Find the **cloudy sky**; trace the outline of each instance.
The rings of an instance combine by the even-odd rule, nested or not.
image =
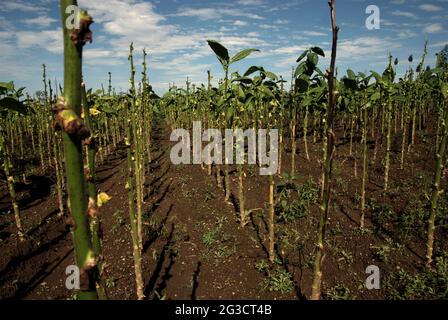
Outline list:
[[[94,36],[94,43],[86,46],[84,52],[84,73],[89,87],[99,88],[103,82],[107,86],[107,72],[113,72],[113,84],[118,91],[127,90],[129,74],[128,57],[129,43],[133,41],[136,49],[137,63],[141,62],[141,52],[145,47],[149,53],[149,74],[151,83],[159,93],[163,93],[172,82],[183,86],[187,77],[193,82],[206,82],[207,70],[211,70],[215,80],[222,76],[222,71],[214,55],[206,43],[206,39],[215,39],[227,46],[232,54],[244,48],[259,48],[261,52],[233,66],[233,70],[245,71],[250,65],[261,65],[289,80],[296,59],[304,49],[317,45],[329,53],[331,38],[329,7],[325,0],[94,0],[79,0],[80,6],[88,10],[95,20],[92,29]],[[407,57],[414,54],[414,65],[419,62],[425,39],[429,41],[428,64],[434,64],[436,52],[441,50],[448,41],[448,0],[368,0],[336,0],[336,11],[338,24],[341,28],[337,64],[340,75],[349,67],[357,71],[383,70],[386,64],[389,51],[400,60],[399,73],[408,68]],[[13,80],[19,87],[26,86],[30,92],[42,89],[41,67],[45,62],[51,79],[60,81],[62,74],[62,44],[58,0],[0,0],[0,81]],[[364,24],[367,18],[366,7],[372,4],[380,8],[380,30],[368,30]],[[322,61],[322,68],[327,68],[328,58]]]

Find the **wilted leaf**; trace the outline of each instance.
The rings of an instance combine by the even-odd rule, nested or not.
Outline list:
[[[92,116],[96,116],[102,113],[98,110],[93,108],[90,108],[89,111],[90,111],[90,115]]]
[[[98,194],[97,201],[97,206],[100,207],[107,203],[111,200],[111,198],[107,193],[101,192],[103,193]]]

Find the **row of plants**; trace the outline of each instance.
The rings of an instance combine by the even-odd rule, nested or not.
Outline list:
[[[43,65],[43,90],[33,97],[24,96],[24,88],[16,89],[12,83],[0,83],[0,145],[2,162],[20,242],[27,239],[27,231],[22,222],[15,186],[20,178],[26,183],[29,173],[50,171],[55,177],[60,215],[66,215],[71,226],[77,264],[82,272],[79,299],[108,298],[104,281],[107,264],[102,254],[101,207],[110,197],[97,189],[96,169],[121,147],[127,151],[127,188],[137,299],[144,299],[142,264],[144,212],[150,190],[148,176],[151,154],[152,125],[155,115],[161,115],[172,129],[183,128],[193,130],[193,121],[201,121],[205,128],[232,129],[254,129],[279,130],[278,173],[266,177],[269,190],[266,214],[268,222],[268,257],[271,264],[276,262],[276,225],[307,217],[310,205],[319,205],[320,211],[316,228],[312,298],[319,299],[321,295],[322,269],[328,222],[332,212],[334,176],[333,167],[338,143],[346,140],[349,144],[348,158],[352,160],[356,174],[359,161],[362,167],[359,208],[359,228],[367,228],[366,214],[369,210],[367,187],[373,164],[379,160],[383,167],[383,192],[388,194],[391,183],[391,171],[397,163],[401,169],[411,163],[418,132],[431,125],[436,125],[436,136],[433,142],[435,165],[431,191],[426,203],[430,213],[425,216],[426,232],[426,263],[429,268],[433,263],[435,234],[440,208],[440,198],[444,190],[443,175],[447,160],[446,153],[448,134],[448,47],[439,53],[435,68],[426,67],[427,45],[416,69],[412,68],[413,56],[408,57],[409,66],[405,75],[397,80],[395,69],[399,61],[391,56],[383,74],[372,71],[367,74],[348,69],[343,77],[336,78],[336,66],[338,31],[333,0],[330,7],[333,36],[330,68],[324,71],[319,68],[319,60],[326,55],[320,47],[311,47],[298,57],[290,82],[261,66],[251,66],[243,74],[233,69],[236,64],[259,50],[254,48],[245,49],[232,56],[226,47],[214,40],[207,41],[222,67],[223,76],[214,87],[210,70],[207,84],[195,85],[188,80],[184,89],[173,85],[163,97],[157,97],[148,81],[147,51],[142,52],[142,78],[137,79],[134,48],[131,43],[129,54],[130,87],[127,93],[115,93],[110,72],[108,88],[94,91],[83,82],[82,53],[85,44],[93,40],[89,27],[94,20],[84,10],[81,14],[81,28],[77,30],[64,29],[64,85],[52,84]],[[227,158],[224,164],[203,163],[202,167],[223,191],[223,201],[230,204],[233,195],[238,200],[238,221],[242,228],[247,228],[254,208],[248,208],[246,180],[254,161],[245,157],[244,163],[236,165],[237,196],[232,194],[232,160]],[[320,161],[321,179],[300,184],[296,180],[297,152],[303,150],[305,161]],[[395,135],[401,137],[400,156],[396,160],[392,153],[392,139]],[[61,0],[61,15],[64,22],[66,17],[65,8],[78,4],[73,0]],[[321,154],[318,160],[309,152],[309,144],[320,147]],[[232,147],[242,149],[247,156],[246,141],[237,141]],[[283,165],[285,155],[290,157],[290,168]],[[401,221],[409,230],[414,222]],[[30,145],[33,151],[30,155],[25,149]],[[360,135],[361,147],[354,142]],[[373,153],[368,149],[373,141]]]

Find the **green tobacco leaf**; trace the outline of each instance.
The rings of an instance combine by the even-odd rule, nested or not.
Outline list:
[[[227,108],[226,115],[226,119],[227,121],[231,120],[234,114],[234,110],[231,106],[230,108]]]
[[[244,77],[246,77],[256,72],[261,70],[263,68],[255,66],[252,66],[245,72]]]
[[[9,83],[4,82],[0,82],[0,88],[4,88],[6,91],[10,91],[14,90],[14,83],[12,82],[7,82]]]
[[[448,100],[448,83],[444,83],[443,85],[442,83],[442,94],[446,100],[447,98]]]
[[[260,50],[251,48],[252,49],[247,49],[243,50],[235,55],[232,59],[231,58],[230,64],[232,64],[245,58],[249,56],[251,53],[256,52],[260,52]]]
[[[369,98],[373,101],[379,100],[381,96],[380,92],[376,92]]]
[[[350,89],[355,90],[359,89],[358,88],[356,80],[348,78],[343,78],[342,81],[343,79],[344,86],[345,86]]]
[[[406,97],[402,95],[397,95],[396,97],[395,95],[395,100],[399,102],[404,103],[407,101]]]
[[[309,86],[309,82],[306,80],[302,78],[297,78],[295,84],[297,89],[299,93],[302,93],[307,91]]]
[[[240,78],[236,78],[231,81],[234,82],[239,82],[247,84],[252,84],[253,82],[251,78],[247,77],[238,77]]]
[[[267,87],[263,87],[263,90],[264,94],[270,97],[274,97],[274,95],[272,91]]]
[[[316,66],[315,71],[319,76],[324,77],[325,77],[324,73],[317,67]]]
[[[276,76],[274,73],[267,71],[266,74],[267,77],[273,80],[278,80],[277,74]]]
[[[356,79],[356,75],[353,70],[349,69],[347,71],[348,78],[353,80]]]
[[[319,58],[317,54],[313,52],[308,54],[307,58],[313,65],[317,65],[319,61]]]
[[[308,54],[309,50],[307,50],[303,52],[296,61],[298,63],[305,58],[306,55]]]
[[[306,62],[302,62],[296,69],[294,76],[295,77],[297,77],[302,74],[307,70],[307,67]]]
[[[317,54],[323,57],[325,57],[325,53],[324,53],[323,49],[322,49],[319,47],[314,47],[310,49],[312,50],[312,51]]]
[[[15,99],[10,97],[7,97],[0,100],[0,110],[6,109],[11,110],[24,114],[26,114],[28,110],[24,104]]]
[[[223,65],[226,63],[228,63],[230,59],[228,51],[225,47],[218,42],[214,40],[207,40],[208,43],[211,48],[217,56],[220,61]]]

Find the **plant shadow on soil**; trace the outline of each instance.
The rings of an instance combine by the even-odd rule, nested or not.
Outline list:
[[[148,299],[188,299],[192,300],[215,299],[306,299],[310,293],[315,234],[319,212],[318,205],[311,206],[307,217],[288,223],[277,223],[277,264],[268,266],[267,273],[258,272],[254,266],[268,261],[267,214],[269,179],[250,174],[245,178],[246,208],[262,208],[258,213],[251,212],[249,225],[242,229],[237,220],[239,207],[236,169],[231,167],[232,205],[225,204],[223,190],[216,186],[216,180],[199,166],[173,166],[169,159],[170,143],[168,128],[159,124],[154,131],[153,157],[145,186],[145,228],[142,265],[145,284],[144,292]],[[65,268],[74,262],[71,236],[63,218],[58,217],[57,199],[51,192],[54,178],[47,174],[44,188],[30,197],[29,190],[19,190],[24,199],[20,204],[28,236],[25,243],[18,243],[12,214],[0,215],[1,256],[0,261],[0,299],[72,299],[73,293],[65,288]],[[358,228],[359,210],[353,199],[359,191],[360,179],[353,176],[353,161],[346,161],[350,140],[344,139],[338,142],[335,176],[336,180],[326,245],[327,251],[324,267],[323,297],[343,285],[350,293],[350,298],[367,299],[384,299],[388,294],[387,290],[369,291],[360,286],[365,279],[365,268],[372,264],[378,265],[385,276],[394,273],[398,266],[415,273],[424,261],[424,238],[405,245],[403,251],[392,249],[386,262],[378,258],[378,250],[388,245],[388,240],[394,236],[389,227],[379,228],[378,234],[360,232]],[[107,266],[108,294],[110,299],[135,299],[133,260],[125,184],[127,175],[125,146],[121,144],[97,170],[99,190],[106,192],[113,198],[101,210],[104,235],[103,252]],[[429,146],[420,142],[403,171],[394,162],[390,179],[397,182],[408,181],[411,187],[397,198],[382,195],[382,171],[381,161],[384,150],[378,149],[377,161],[371,163],[366,195],[380,203],[390,203],[395,213],[401,211],[412,194],[421,191],[417,179],[413,174],[418,171],[431,173],[434,161],[428,159]],[[310,163],[305,159],[301,150],[301,140],[298,139],[297,168],[298,183],[304,183],[311,177],[318,182],[322,171],[319,165],[322,145],[309,142]],[[277,274],[290,275],[292,282],[286,281],[280,289],[273,285],[266,287],[266,279]],[[2,188],[1,211],[11,211],[6,189]],[[447,250],[446,234],[439,234],[436,251]],[[283,155],[282,172],[289,172],[291,154],[286,151]],[[205,245],[204,238],[205,233],[218,234],[212,245]],[[368,228],[373,228],[372,210],[367,210],[366,215]],[[218,221],[225,221],[218,233],[214,233]],[[370,157],[374,147],[373,142],[369,141]],[[359,137],[354,137],[353,142],[359,141]]]

